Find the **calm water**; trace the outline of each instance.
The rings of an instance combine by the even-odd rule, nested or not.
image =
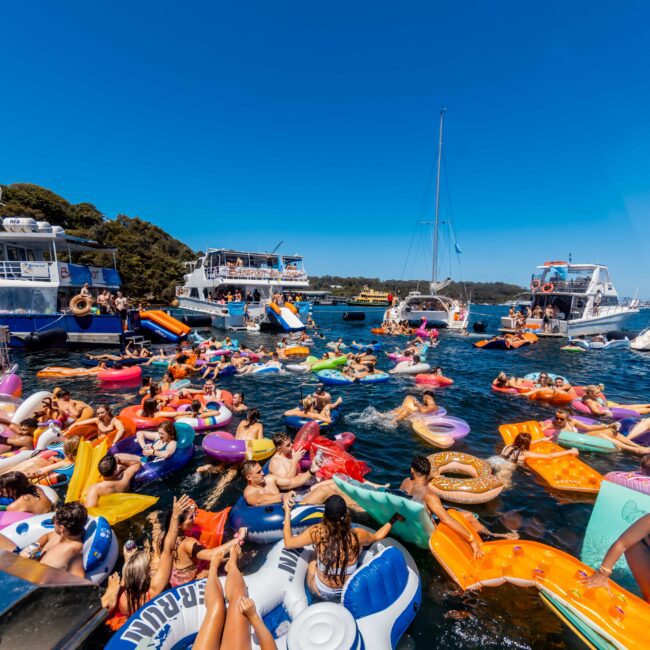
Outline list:
[[[470,344],[476,338],[445,334],[439,347],[428,355],[428,363],[441,366],[456,384],[437,392],[438,401],[450,414],[468,420],[473,430],[454,448],[486,459],[503,447],[498,431],[499,423],[546,418],[551,411],[537,402],[493,393],[489,384],[501,369],[519,376],[541,369],[562,374],[575,384],[605,382],[608,397],[617,401],[642,402],[650,398],[650,380],[646,374],[650,356],[628,350],[574,354],[559,351],[563,341],[548,340],[516,351],[476,350]],[[409,548],[419,566],[423,584],[423,607],[399,647],[425,649],[440,645],[461,648],[503,648],[580,647],[577,641],[542,604],[535,590],[505,586],[463,596],[427,551]],[[387,428],[373,410],[385,411],[397,405],[414,386],[413,378],[393,378],[387,384],[344,387],[333,393],[344,396],[345,419],[337,424],[337,431],[350,430],[358,436],[352,453],[372,466],[371,480],[396,487],[408,473],[411,458],[416,452],[433,453],[437,450],[426,445],[405,426],[395,429]],[[503,531],[505,525],[518,530],[523,538],[540,541],[578,556],[594,499],[553,494],[528,471],[520,467],[514,475],[511,487],[490,503],[475,508],[487,526]],[[247,404],[260,408],[267,437],[283,428],[282,412],[296,404],[302,391],[310,390],[317,382],[308,374],[285,374],[228,378],[221,383],[223,389],[245,391]],[[135,401],[135,389],[101,390],[94,381],[36,380],[36,371],[47,365],[78,365],[82,353],[43,352],[14,355],[21,368],[26,394],[38,389],[67,385],[75,396],[95,405],[104,400],[118,410]],[[213,490],[217,479],[196,476],[194,469],[206,460],[199,450],[191,466],[167,482],[148,486],[146,492],[161,497],[157,507],[168,508],[173,494],[188,493],[202,506]],[[365,324],[347,323],[342,320],[343,307],[315,307],[314,316],[329,341],[342,336],[346,342],[372,340],[369,328],[380,324],[381,309],[368,310]],[[638,457],[619,454],[597,456],[582,453],[582,457],[598,471],[625,470],[638,466]],[[121,544],[129,538],[140,540],[147,531],[146,513],[114,527]],[[503,307],[475,306],[476,318],[483,320],[494,334]],[[237,479],[218,497],[214,511],[232,504],[241,493],[243,483]],[[240,336],[246,344],[272,346],[277,337],[264,334]],[[650,320],[650,312],[644,312],[629,323],[630,329],[642,329]],[[386,351],[404,343],[404,338],[380,337]],[[246,560],[253,562],[263,547],[247,546]],[[107,637],[104,631],[95,634],[91,645],[98,648]],[[323,351],[325,341],[316,341],[315,353]],[[161,372],[147,367],[144,372],[159,377]],[[388,370],[393,364],[382,360],[379,366]],[[228,429],[234,433],[238,420],[234,419]]]

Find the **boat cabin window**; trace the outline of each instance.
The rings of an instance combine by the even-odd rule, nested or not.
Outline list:
[[[197,298],[199,298],[198,289],[195,287],[191,289],[190,293],[190,297]]]
[[[197,262],[195,267],[196,269],[200,269],[203,265],[203,258],[199,258]]]
[[[25,249],[9,245],[7,245],[7,260],[17,262],[23,261],[27,261],[27,257]]]

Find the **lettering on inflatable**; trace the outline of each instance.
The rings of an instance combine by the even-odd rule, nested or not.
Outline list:
[[[285,571],[290,574],[289,582],[293,582],[295,572],[298,561],[303,549],[298,550],[294,549],[285,549],[281,553],[278,564],[278,569]]]
[[[156,637],[158,641],[167,637],[171,630],[171,622],[182,614],[183,609],[189,609],[203,604],[205,581],[203,580],[198,582],[180,586],[172,591],[165,593],[156,600],[155,605],[149,605],[142,613],[139,618],[133,621],[120,635],[120,640],[129,641],[137,645],[142,641]]]

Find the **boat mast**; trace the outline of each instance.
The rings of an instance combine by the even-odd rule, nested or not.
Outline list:
[[[446,108],[440,110],[439,135],[437,167],[436,187],[435,210],[435,216],[433,234],[433,250],[432,273],[431,292],[435,295],[435,287],[437,280],[437,267],[438,245],[439,211],[440,185],[442,148],[443,140],[443,131],[444,115]]]

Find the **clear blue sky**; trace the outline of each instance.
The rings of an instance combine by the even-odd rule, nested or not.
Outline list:
[[[432,217],[432,192],[426,185],[434,162],[439,108],[447,106],[443,218],[453,209],[465,279],[526,282],[535,264],[573,254],[573,260],[607,262],[620,291],[650,296],[650,50],[647,37],[650,7],[647,2],[416,2],[269,0],[230,2],[191,1],[81,2],[43,0],[2,5],[0,183],[33,182],[49,187],[74,202],[91,201],[110,217],[122,213],[151,220],[197,249],[212,246],[270,249],[284,239],[284,253],[303,252],[309,273],[401,277],[416,222]],[[408,265],[407,276],[428,274],[428,261]]]

